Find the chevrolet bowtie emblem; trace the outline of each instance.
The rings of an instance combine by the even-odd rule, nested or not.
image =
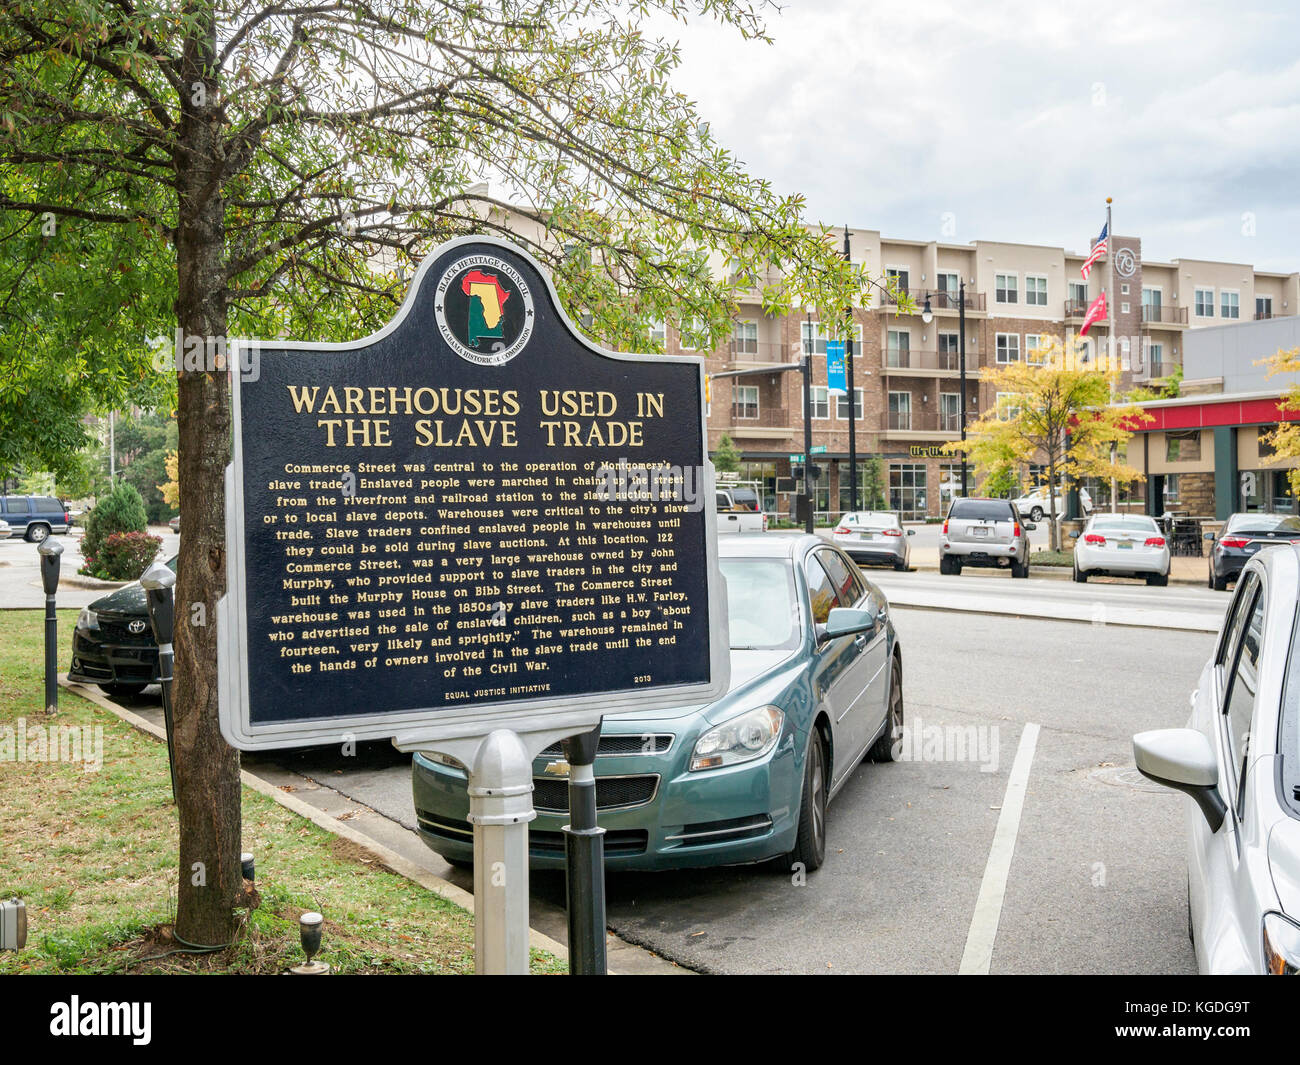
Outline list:
[[[550,775],[565,778],[569,777],[570,765],[566,760],[559,760],[548,763],[542,772],[546,775]]]

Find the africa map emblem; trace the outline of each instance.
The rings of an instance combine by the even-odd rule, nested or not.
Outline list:
[[[510,360],[522,350],[534,331],[535,315],[531,294],[520,272],[502,258],[476,253],[457,260],[442,275],[435,292],[435,314],[441,334],[456,353],[468,361],[480,365],[500,365]]]

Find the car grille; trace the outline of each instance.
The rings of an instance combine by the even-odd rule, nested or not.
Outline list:
[[[615,777],[601,776],[596,777],[596,802],[598,810],[620,809],[649,803],[656,793],[659,777],[656,773]],[[568,812],[568,780],[546,777],[534,777],[533,803],[536,810],[554,813]]]
[[[674,738],[672,734],[618,734],[599,737],[597,757],[623,756],[666,753],[671,747]],[[559,757],[563,755],[562,741],[557,741],[545,749],[540,756],[547,757]]]
[[[420,829],[427,834],[464,843],[473,843],[473,826],[468,822],[449,818],[423,810],[417,810],[417,817]],[[610,856],[623,856],[643,854],[648,846],[648,831],[641,829],[607,830],[603,838],[605,855]],[[529,851],[536,856],[562,856],[565,852],[564,834],[560,832],[533,829],[530,825],[529,834]]]
[[[101,641],[107,643],[142,646],[152,646],[155,641],[146,617],[125,615],[107,615],[100,613],[98,617]],[[133,621],[145,621],[145,626],[142,632],[131,632],[128,625]]]
[[[773,823],[770,817],[764,814],[755,816],[685,825],[680,833],[668,837],[668,841],[676,841],[682,848],[738,841],[763,835],[771,829]]]

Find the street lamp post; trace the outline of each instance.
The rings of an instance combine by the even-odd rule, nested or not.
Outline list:
[[[856,435],[856,403],[853,336],[854,330],[853,312],[851,306],[845,311],[848,325],[846,336],[846,380],[849,408],[849,431],[848,435],[851,497],[849,510],[854,511],[858,510],[858,481]],[[846,223],[844,237],[844,260],[851,263],[849,228]]]
[[[961,448],[961,496],[968,496],[966,443],[967,418],[966,324],[965,313],[964,279],[959,278],[958,304],[959,316],[959,345],[960,405],[959,420]],[[922,313],[923,323],[930,324],[933,320],[930,296],[927,292]]]
[[[806,504],[805,515],[805,532],[813,535],[815,528],[815,493],[812,471],[811,452],[812,446],[811,403],[812,350],[815,346],[815,337],[812,326],[810,310],[807,314],[809,329],[809,339],[806,349],[802,352],[801,367],[803,378],[804,424],[804,492]]]

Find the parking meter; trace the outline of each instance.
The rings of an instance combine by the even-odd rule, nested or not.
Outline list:
[[[146,607],[158,650],[158,671],[161,688],[173,798],[176,799],[176,778],[174,740],[174,724],[171,695],[174,656],[173,645],[175,612],[173,591],[176,578],[172,570],[162,563],[154,562],[140,578],[141,587],[146,591]]]
[[[58,665],[56,595],[58,586],[63,545],[48,537],[38,547],[42,580],[45,596],[46,609],[45,618],[45,707],[47,715],[57,713],[58,693],[57,683]]]

